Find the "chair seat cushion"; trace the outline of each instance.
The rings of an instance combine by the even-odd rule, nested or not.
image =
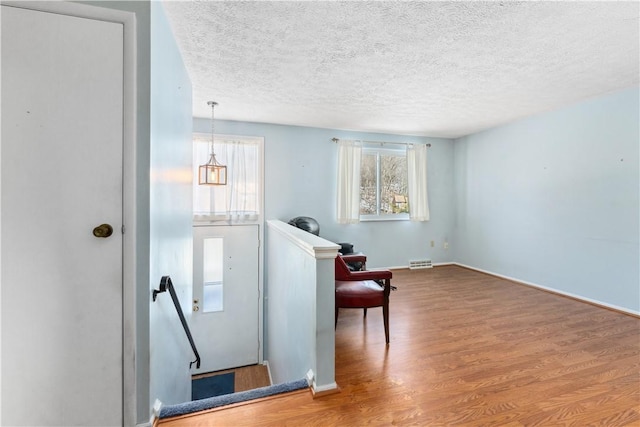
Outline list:
[[[384,289],[379,284],[372,280],[352,281],[347,281],[335,280],[336,308],[365,308],[382,306],[384,302]]]

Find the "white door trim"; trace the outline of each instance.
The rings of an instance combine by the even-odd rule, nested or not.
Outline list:
[[[258,176],[259,184],[259,203],[260,209],[256,220],[252,221],[243,221],[239,222],[229,221],[202,220],[194,219],[193,227],[210,226],[227,226],[250,225],[258,225],[258,231],[259,247],[258,254],[259,258],[258,273],[259,280],[258,285],[260,298],[259,311],[258,315],[259,317],[258,334],[259,338],[259,363],[264,363],[264,308],[265,304],[264,281],[264,272],[265,256],[264,252],[265,232],[265,226],[264,213],[265,209],[264,196],[265,169],[264,160],[265,145],[263,136],[257,136],[233,134],[216,134],[216,137],[223,139],[246,139],[257,140],[259,145],[259,163],[260,171]],[[201,132],[194,132],[193,135],[207,135]]]
[[[35,2],[10,1],[2,0],[1,5],[8,6],[123,24],[124,31],[123,88],[123,222],[127,230],[123,237],[123,270],[122,287],[123,329],[122,333],[123,347],[123,425],[135,425],[137,416],[136,356],[136,307],[135,303],[136,275],[135,255],[136,239],[135,202],[136,186],[136,114],[137,92],[136,73],[137,68],[136,53],[136,18],[135,13],[70,2],[34,1]]]

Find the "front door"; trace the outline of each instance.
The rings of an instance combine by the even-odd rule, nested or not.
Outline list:
[[[219,226],[194,226],[194,262],[192,332],[201,357],[201,367],[193,373],[202,373],[259,363],[259,308],[260,300],[258,267],[259,257],[259,225],[249,225]]]
[[[2,418],[1,425],[95,425],[110,426],[123,424],[123,234],[122,169],[123,155],[123,24],[18,8],[3,5],[1,13],[2,66],[1,71],[1,214]]]

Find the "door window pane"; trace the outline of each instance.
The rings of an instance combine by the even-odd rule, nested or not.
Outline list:
[[[223,238],[218,237],[204,239],[203,258],[203,312],[210,312],[223,311]]]

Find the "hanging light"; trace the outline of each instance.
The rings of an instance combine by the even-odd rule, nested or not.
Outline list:
[[[207,105],[210,105],[212,110],[211,129],[210,156],[207,163],[199,166],[199,185],[227,185],[227,167],[219,163],[216,158],[214,151],[214,111],[215,107],[219,103],[212,101],[208,101]]]

